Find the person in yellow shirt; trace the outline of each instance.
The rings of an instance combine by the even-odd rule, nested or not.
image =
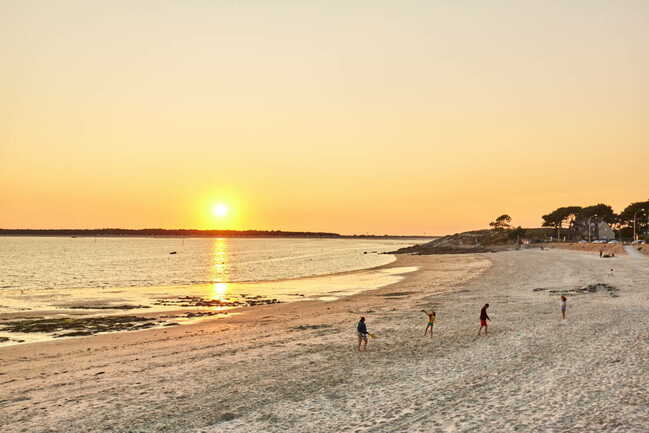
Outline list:
[[[433,336],[433,329],[434,323],[436,319],[436,315],[435,311],[428,312],[424,310],[421,311],[428,315],[428,322],[425,331],[424,336],[426,336],[428,332],[429,328],[430,329],[430,333],[431,339]]]

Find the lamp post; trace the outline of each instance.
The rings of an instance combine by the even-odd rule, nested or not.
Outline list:
[[[633,240],[635,241],[637,240],[636,221],[636,217],[639,212],[643,212],[646,210],[644,209],[639,209],[634,213],[633,228]]]
[[[591,220],[593,217],[597,217],[597,214],[593,215],[588,218],[588,238],[589,244],[591,241]]]

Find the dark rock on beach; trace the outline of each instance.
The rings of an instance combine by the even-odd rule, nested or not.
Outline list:
[[[233,420],[238,417],[237,416],[237,415],[233,413],[225,413],[219,417],[217,421],[220,422],[224,422]]]
[[[590,294],[600,292],[606,292],[612,297],[618,297],[617,293],[619,289],[606,283],[593,283],[579,288],[567,289],[537,288],[533,289],[533,292],[547,291],[551,295],[569,295]]]
[[[306,330],[319,329],[328,328],[332,327],[332,325],[322,324],[319,324],[315,325],[300,325],[289,329],[298,330]]]

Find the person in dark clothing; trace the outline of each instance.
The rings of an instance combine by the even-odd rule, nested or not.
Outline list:
[[[361,346],[364,342],[364,350],[367,350],[368,334],[367,328],[365,322],[365,317],[361,317],[359,322],[358,323],[357,327],[358,337],[358,351],[361,351]]]
[[[478,336],[480,336],[482,328],[484,327],[486,336],[488,333],[488,326],[487,321],[491,321],[487,313],[487,310],[489,306],[488,302],[482,308],[480,312],[480,327],[479,329]]]

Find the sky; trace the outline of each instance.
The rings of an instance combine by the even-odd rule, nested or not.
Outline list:
[[[94,1],[0,0],[0,228],[175,228],[325,231],[349,234],[443,234],[484,227],[503,212],[512,216],[512,224],[533,227],[541,225],[541,216],[561,206],[608,203],[618,212],[631,202],[649,200],[649,55],[649,2],[584,0],[564,1],[376,0],[370,1],[270,0]],[[227,215],[211,211],[219,203],[228,207]]]

